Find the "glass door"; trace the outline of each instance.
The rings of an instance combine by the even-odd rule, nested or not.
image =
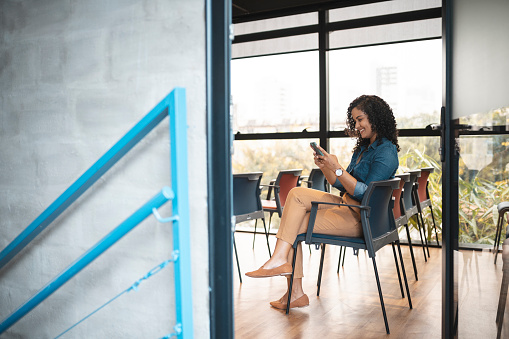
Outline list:
[[[509,31],[509,22],[505,19],[509,11],[509,2],[501,0],[481,2],[469,0],[443,0],[445,67],[442,118],[442,160],[444,169],[443,186],[444,239],[443,254],[443,309],[442,338],[496,337],[497,333],[496,317],[502,282],[502,257],[500,252],[495,262],[495,246],[499,203],[509,200],[509,132],[509,84],[507,80],[509,73],[507,58],[509,51],[509,41],[503,33]],[[502,226],[501,242],[505,239],[507,219]],[[508,337],[509,328],[501,337]]]

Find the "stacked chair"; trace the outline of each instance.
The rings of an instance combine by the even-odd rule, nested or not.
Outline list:
[[[439,246],[438,233],[434,217],[432,203],[431,201],[428,187],[429,183],[429,175],[435,171],[433,167],[420,168],[420,175],[417,180],[417,185],[416,189],[418,198],[418,202],[419,211],[422,215],[424,208],[429,207],[431,210],[431,216],[435,233],[437,246]]]
[[[393,211],[396,227],[399,228],[404,226],[406,230],[409,247],[413,266],[414,271],[415,279],[418,280],[418,276],[414,253],[408,224],[408,219],[406,213],[405,204],[403,198],[403,191],[405,183],[410,181],[410,175],[411,174],[407,173],[395,175],[397,176],[395,177],[400,179],[399,187],[393,191],[394,206]]]
[[[395,243],[397,246],[410,309],[412,308],[412,304],[402,256],[401,251],[398,232],[393,214],[393,208],[394,202],[392,198],[393,190],[399,188],[400,178],[374,182],[369,184],[360,206],[353,206],[360,209],[363,236],[358,238],[336,236],[314,233],[313,229],[317,215],[318,207],[321,204],[337,205],[340,206],[346,204],[340,204],[321,202],[312,202],[312,205],[307,232],[302,234],[298,235],[293,245],[294,251],[292,266],[295,270],[295,263],[298,244],[303,241],[308,244],[322,245],[322,257],[320,265],[319,279],[317,295],[319,295],[321,277],[322,273],[325,244],[349,247],[356,249],[365,249],[372,260],[386,331],[388,335],[390,333],[375,257],[377,251],[381,248],[390,243],[392,245],[402,296],[404,299],[404,293],[395,247]],[[293,284],[294,272],[292,271],[289,289],[286,313],[289,314],[289,309]]]
[[[309,176],[302,176],[300,182],[302,187],[302,183],[306,183],[308,188],[310,188],[326,192],[328,192],[327,180],[326,180],[325,176],[322,171],[318,168],[313,168],[310,172]]]
[[[410,180],[404,184],[402,194],[402,198],[404,203],[405,213],[408,221],[415,216],[416,218],[419,234],[421,240],[424,256],[426,263],[429,256],[429,251],[426,236],[422,234],[424,228],[422,215],[418,206],[417,187],[417,180],[420,175],[420,170],[414,170],[412,171],[407,171],[410,175]]]
[[[279,172],[277,178],[271,181],[269,185],[259,185],[268,187],[266,199],[261,200],[263,211],[270,213],[269,220],[268,230],[265,231],[267,237],[270,230],[271,220],[274,213],[277,213],[280,218],[281,218],[286,199],[288,194],[291,189],[298,186],[299,180],[302,170],[300,169],[292,169],[290,170],[283,170]],[[255,224],[255,237],[256,235],[256,222]],[[253,249],[254,247],[254,238],[253,240]]]
[[[251,220],[255,220],[262,219],[265,231],[269,253],[269,256],[271,256],[267,230],[260,195],[260,184],[263,172],[252,172],[254,173],[233,174],[233,214],[235,218],[235,224]],[[242,279],[235,241],[235,234],[234,232],[233,241],[234,247],[238,270],[240,281],[242,284]]]

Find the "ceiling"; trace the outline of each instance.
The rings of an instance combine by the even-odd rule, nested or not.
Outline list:
[[[286,15],[303,13],[312,11],[316,11],[320,9],[326,9],[359,5],[369,3],[379,2],[388,0],[232,0],[232,18],[234,23],[239,22],[261,19]]]

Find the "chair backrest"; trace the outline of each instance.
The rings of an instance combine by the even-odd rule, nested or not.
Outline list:
[[[396,221],[396,226],[401,226],[398,224],[398,220],[403,217],[406,219],[406,214],[402,197],[403,188],[406,182],[410,181],[410,174],[408,173],[400,174],[394,176],[400,179],[399,187],[393,190],[394,205],[393,210],[394,217]]]
[[[368,186],[361,204],[370,207],[369,212],[365,210],[361,210],[361,220],[367,249],[370,256],[374,256],[376,251],[387,244],[399,239],[393,213],[393,208],[394,204],[392,198],[393,190],[399,188],[401,178],[396,178],[387,180],[371,182]]]
[[[299,169],[292,169],[290,170],[284,170],[280,171],[277,178],[276,177],[275,186],[277,187],[275,190],[275,197],[277,206],[281,208],[281,211],[284,206],[289,192],[293,188],[298,186],[299,178],[303,170]]]
[[[403,191],[402,196],[403,194],[403,199],[407,214],[408,214],[408,211],[415,211],[416,214],[417,212],[417,206],[416,202],[414,198],[414,192],[413,194],[414,185],[416,185],[418,177],[420,176],[420,170],[415,170],[407,172],[410,176],[410,180],[404,184]]]
[[[429,176],[434,171],[434,167],[428,167],[420,169],[421,173],[421,175],[417,180],[418,184],[418,192],[419,202],[423,202],[429,199],[427,188],[428,184]]]
[[[313,168],[310,173],[309,175],[308,182],[308,188],[310,188],[322,191],[327,192],[327,181],[324,174],[323,173],[319,168]]]
[[[263,173],[261,172],[255,172],[251,173],[233,174],[233,213],[236,218],[236,223],[248,220],[262,218],[264,217],[260,195],[260,184]]]

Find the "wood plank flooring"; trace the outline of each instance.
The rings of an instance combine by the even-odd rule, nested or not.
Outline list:
[[[310,306],[291,310],[289,315],[270,306],[269,301],[278,299],[286,292],[286,277],[255,279],[244,276],[241,285],[235,265],[234,275],[235,334],[237,338],[374,338],[387,337],[386,333],[371,260],[365,251],[360,251],[358,256],[354,256],[352,249],[348,249],[344,266],[337,274],[339,247],[327,246],[320,296],[315,296],[320,252],[312,248],[311,255],[308,246],[304,246],[304,289],[310,299]],[[409,309],[407,299],[401,297],[392,251],[389,245],[377,252],[377,262],[391,334],[390,338],[441,338],[441,274],[442,256],[441,249],[430,248],[430,257],[426,263],[421,247],[414,248],[418,270],[419,281],[415,280],[408,246],[401,246],[414,309]],[[502,260],[498,260],[497,265],[493,265],[493,255],[487,251],[461,251],[458,256],[460,315],[459,338],[496,338],[496,327],[495,320],[502,275]],[[242,273],[256,269],[269,258],[264,236],[256,235],[255,249],[252,249],[253,234],[239,232],[235,234]],[[509,338],[509,308],[507,308],[502,337]],[[271,245],[274,249],[275,237],[271,235]]]

